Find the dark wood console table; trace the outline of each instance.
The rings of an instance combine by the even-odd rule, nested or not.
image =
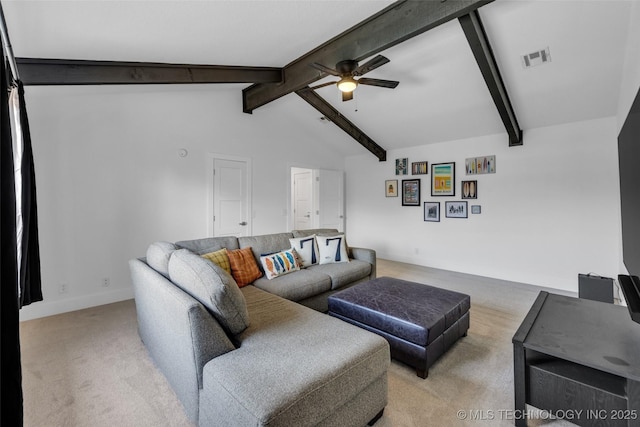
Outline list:
[[[563,417],[576,424],[584,426],[640,426],[640,324],[632,321],[626,308],[611,304],[541,292],[513,338],[514,352],[515,426],[527,426],[527,404]]]

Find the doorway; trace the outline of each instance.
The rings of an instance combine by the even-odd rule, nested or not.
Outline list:
[[[344,172],[337,170],[314,169],[291,167],[291,229],[326,228],[336,229],[343,232],[345,226],[344,203]]]

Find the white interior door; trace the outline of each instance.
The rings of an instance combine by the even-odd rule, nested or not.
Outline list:
[[[251,235],[250,212],[249,159],[232,159],[215,157],[213,168],[213,235],[217,237],[222,236],[246,236]]]
[[[294,229],[305,229],[312,228],[313,192],[312,170],[308,169],[292,168],[292,184],[293,204]]]
[[[345,223],[344,206],[344,175],[343,171],[331,170],[318,170],[319,182],[319,206],[318,210],[319,224],[319,228],[333,228],[343,232]]]

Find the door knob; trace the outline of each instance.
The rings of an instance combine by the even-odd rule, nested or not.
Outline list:
[[[241,222],[240,221],[239,225],[244,226],[248,225],[247,224],[247,222],[245,221]]]

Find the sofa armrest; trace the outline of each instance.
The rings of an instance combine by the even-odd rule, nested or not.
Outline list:
[[[235,349],[233,344],[213,316],[198,302],[140,259],[132,259],[129,263],[134,291],[139,334],[154,362],[167,379],[184,407],[187,414],[191,421],[197,422],[198,412],[199,390],[203,385],[202,374],[204,365],[212,359]]]
[[[376,252],[372,249],[355,247],[349,246],[350,255],[349,253],[350,258],[368,262],[372,265],[371,272],[369,276],[370,280],[375,279],[376,277]]]

